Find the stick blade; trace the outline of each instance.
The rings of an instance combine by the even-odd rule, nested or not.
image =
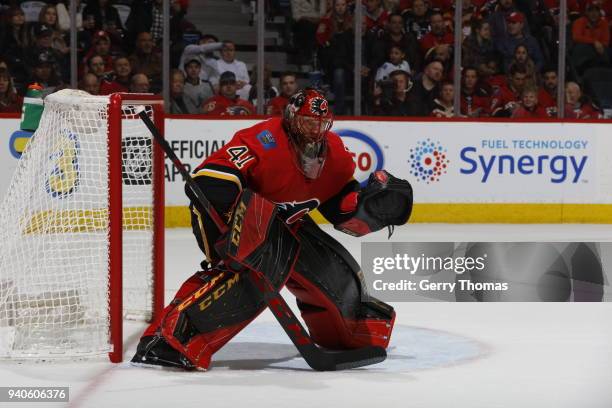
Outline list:
[[[384,361],[387,356],[386,350],[378,346],[371,346],[350,350],[336,351],[324,350],[312,344],[313,349],[308,351],[302,350],[303,357],[312,369],[319,371],[336,371],[361,367],[379,363]]]

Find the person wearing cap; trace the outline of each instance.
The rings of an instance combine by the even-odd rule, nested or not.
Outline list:
[[[113,56],[111,50],[111,39],[108,33],[102,29],[95,32],[92,41],[92,46],[82,60],[81,73],[84,72],[83,68],[94,55],[100,56],[104,62],[104,72],[109,73],[113,71]]]
[[[488,16],[487,21],[490,25],[491,29],[491,33],[494,43],[501,39],[507,34],[508,26],[507,19],[510,14],[520,11],[516,8],[516,4],[515,0],[498,0],[496,9]],[[526,21],[524,27],[525,32],[530,33],[528,25]]]
[[[497,50],[502,54],[504,60],[503,67],[509,67],[514,57],[516,48],[521,44],[525,46],[535,65],[536,71],[540,70],[544,63],[544,58],[537,40],[531,35],[524,31],[525,21],[525,16],[520,12],[512,12],[506,17],[507,27],[507,33],[500,39],[496,43]]]
[[[42,61],[46,62],[50,61],[54,71],[57,70],[57,64],[61,61],[62,55],[52,47],[53,36],[53,32],[50,28],[43,24],[34,26],[35,41],[34,46],[29,48],[26,51],[26,63],[27,69],[31,71],[38,65],[41,60],[41,56],[43,53]]]
[[[55,67],[56,63],[55,57],[50,50],[40,52],[37,59],[33,63],[32,77],[31,80],[39,84],[42,88],[42,96],[43,98],[52,93],[62,88],[63,84],[59,75]]]
[[[218,69],[217,62],[219,58],[215,56],[214,52],[221,49],[223,45],[214,35],[206,34],[201,37],[198,44],[193,44],[186,46],[181,56],[179,66],[186,74],[188,76],[185,66],[186,63],[195,59],[199,61],[201,66],[200,73],[200,79],[204,81],[209,81],[215,88],[218,87],[220,73]]]
[[[592,0],[588,0],[586,4],[584,16],[577,19],[572,26],[572,37],[574,45],[570,51],[570,57],[572,62],[579,72],[582,73],[588,67],[595,65],[609,65],[609,58],[607,50],[610,44],[610,34],[607,20],[602,15],[599,4]]]
[[[186,76],[183,93],[184,93],[184,100],[189,114],[202,113],[203,102],[213,97],[215,93],[213,86],[208,80],[201,79],[201,64],[199,59],[193,58],[184,65]]]
[[[219,82],[219,94],[207,100],[203,103],[203,113],[213,115],[249,115],[255,113],[255,107],[247,101],[239,98],[236,93],[237,89],[237,82],[235,74],[230,71],[226,71],[221,74]]]

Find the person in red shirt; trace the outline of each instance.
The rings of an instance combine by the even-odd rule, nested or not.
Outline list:
[[[366,31],[373,30],[383,30],[385,27],[390,14],[388,11],[383,8],[382,0],[365,0],[365,5],[363,13],[366,27]]]
[[[610,44],[610,33],[607,19],[602,16],[599,4],[590,0],[588,0],[585,9],[585,15],[577,19],[572,26],[572,37],[574,44],[572,48],[570,56],[572,61],[579,73],[583,73],[585,70],[594,65],[608,65],[610,61],[607,51]]]
[[[105,31],[101,30],[94,34],[91,47],[83,58],[80,71],[81,74],[86,72],[90,59],[97,55],[103,59],[104,65],[104,73],[110,73],[113,69],[113,55],[111,51],[111,40],[109,35]]]
[[[462,73],[461,100],[461,115],[469,117],[484,117],[489,116],[490,112],[489,110],[491,102],[490,99],[483,89],[478,88],[479,79],[477,67],[464,67]]]
[[[266,107],[266,115],[274,115],[278,116],[282,114],[289,101],[289,98],[295,94],[298,89],[297,78],[295,73],[287,72],[282,74],[279,81],[281,94],[278,96],[271,99]]]
[[[566,91],[565,118],[576,119],[599,119],[603,118],[601,110],[595,105],[592,102],[586,95],[583,95],[580,87],[576,82],[568,82],[565,89]]]
[[[21,96],[15,91],[11,77],[8,70],[0,68],[0,113],[16,113],[21,112],[23,101],[23,97]]]
[[[549,117],[557,117],[557,94],[558,80],[557,71],[554,66],[543,68],[542,75],[542,82],[538,92],[538,100],[540,105],[546,110]]]
[[[453,35],[447,28],[442,13],[438,11],[434,11],[430,16],[430,24],[431,30],[420,40],[421,50],[425,56],[433,47],[444,47],[451,48],[455,39]]]
[[[527,70],[523,65],[517,64],[519,65],[511,65],[507,83],[497,89],[497,92],[491,97],[491,108],[492,116],[503,117],[509,117],[516,108],[520,100],[520,96],[526,84],[528,76]]]
[[[521,103],[515,109],[512,114],[511,118],[525,118],[540,119],[549,118],[549,117],[545,108],[539,105],[538,100],[538,90],[534,87],[528,87],[523,90],[521,97]]]
[[[100,95],[108,95],[117,92],[127,92],[129,91],[131,75],[132,71],[130,62],[128,58],[124,56],[117,58],[114,62],[114,71],[111,79],[102,80],[100,87]]]
[[[227,71],[221,74],[219,82],[219,93],[211,98],[203,102],[202,108],[203,114],[218,115],[250,115],[255,113],[255,107],[249,102],[238,97],[236,93],[237,89],[236,77],[234,73],[229,71]]]
[[[408,220],[412,204],[412,191],[408,182],[396,179],[385,171],[376,171],[363,189],[353,177],[356,166],[350,153],[338,135],[331,131],[332,115],[326,99],[314,88],[295,93],[282,117],[274,117],[237,132],[232,139],[195,169],[193,178],[224,222],[231,222],[234,233],[240,224],[239,237],[232,232],[228,250],[219,244],[220,231],[189,187],[185,190],[189,198],[193,231],[200,248],[205,255],[204,272],[198,272],[184,283],[173,300],[143,334],[132,362],[142,365],[163,366],[186,369],[208,369],[213,354],[264,310],[265,305],[259,292],[255,290],[235,257],[227,258],[234,245],[252,261],[248,266],[269,276],[277,291],[286,286],[296,296],[298,305],[311,337],[319,346],[336,350],[351,349],[369,345],[388,346],[395,316],[393,308],[377,300],[362,302],[362,296],[368,296],[361,285],[360,268],[345,248],[319,228],[307,215],[316,208],[340,230],[357,236]],[[405,194],[398,194],[390,189],[376,196],[374,188],[389,187],[391,181],[402,183]],[[266,217],[271,203],[275,204],[278,216],[271,225]],[[245,197],[257,197],[256,214]]]

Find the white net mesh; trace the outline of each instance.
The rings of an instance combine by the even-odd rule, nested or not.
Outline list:
[[[109,352],[108,271],[109,266],[108,217],[108,97],[96,97],[77,91],[61,91],[47,97],[39,128],[32,137],[20,161],[0,210],[0,357],[68,357],[94,355]],[[153,219],[152,144],[151,135],[133,113],[133,106],[124,106],[122,119],[124,246],[124,314],[133,317],[150,317],[152,297]]]

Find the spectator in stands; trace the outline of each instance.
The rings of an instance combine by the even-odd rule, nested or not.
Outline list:
[[[186,104],[184,91],[185,79],[184,75],[182,71],[177,69],[173,69],[170,76],[170,100],[171,104],[170,109],[170,113],[175,114],[186,114],[190,113],[188,109]]]
[[[83,29],[77,32],[77,43],[78,49],[86,52],[92,49],[93,43],[93,39],[96,34],[99,30],[95,30],[95,19],[93,15],[83,15]]]
[[[498,0],[496,9],[488,17],[488,21],[491,27],[492,38],[495,43],[500,40],[508,34],[508,17],[513,13],[519,12],[515,5],[514,0]]]
[[[420,43],[423,54],[426,55],[433,48],[449,48],[453,46],[454,40],[453,33],[448,30],[441,12],[435,11],[430,14],[430,24],[431,30],[421,38]]]
[[[162,8],[163,0],[135,0],[131,5],[130,13],[126,21],[127,38],[128,44],[133,44],[138,38],[142,32],[146,32],[150,34],[153,45],[155,45],[161,40],[163,33],[163,12]]]
[[[473,118],[489,116],[490,103],[491,103],[490,99],[485,90],[479,86],[479,76],[477,68],[469,66],[463,68],[462,72],[461,95],[461,115],[464,116]]]
[[[520,44],[515,47],[514,56],[506,70],[508,72],[511,65],[516,64],[520,64],[524,65],[527,70],[528,77],[527,80],[527,85],[531,87],[536,86],[537,82],[537,78],[535,64],[533,60],[529,54],[527,48],[524,44]]]
[[[123,31],[123,26],[118,11],[112,4],[112,0],[90,0],[85,7],[83,11],[83,15],[93,15],[95,22],[95,28],[99,30],[119,32]]]
[[[40,9],[38,26],[45,26],[52,31],[52,41],[51,46],[63,55],[69,54],[70,50],[64,37],[64,33],[60,29],[58,21],[57,11],[55,5],[47,4]]]
[[[162,60],[160,54],[154,50],[154,43],[152,35],[147,32],[142,32],[137,35],[136,47],[134,52],[129,58],[133,73],[142,73],[146,75],[151,82],[151,87],[155,92],[161,88]]]
[[[113,69],[113,57],[111,53],[111,40],[108,34],[104,30],[100,30],[95,33],[93,40],[93,45],[84,58],[84,63],[88,65],[88,61],[92,56],[97,55],[103,59],[104,63],[104,69],[105,73],[110,73]]]
[[[404,24],[402,16],[396,13],[389,16],[387,27],[384,32],[376,48],[381,54],[384,52],[386,55],[381,55],[381,60],[387,56],[391,46],[398,46],[404,52],[405,57],[413,72],[420,72],[422,64],[422,56],[419,44],[414,34],[404,32]]]
[[[198,45],[194,44],[186,46],[180,60],[179,67],[181,68],[187,73],[185,66],[185,62],[195,59],[199,60],[201,66],[200,75],[200,79],[204,81],[209,81],[214,87],[218,87],[219,75],[220,75],[217,63],[219,58],[214,55],[215,51],[219,50],[223,47],[223,43],[218,41],[218,40],[214,35],[206,34],[202,36]]]
[[[236,50],[235,42],[230,41],[224,41],[221,50],[221,59],[217,61],[217,70],[222,73],[227,71],[235,73],[237,89],[240,89],[250,82],[249,74],[245,63],[235,58]]]
[[[327,2],[322,0],[291,0],[292,20],[288,23],[292,24],[293,38],[292,43],[297,52],[296,61],[297,65],[306,65],[311,63],[313,54],[315,47],[315,36],[316,30],[321,18],[325,15]],[[220,67],[221,72],[225,71]]]
[[[407,9],[403,11],[405,32],[413,34],[419,42],[429,31],[430,27],[430,12],[428,4],[425,0],[414,0],[412,4],[412,9]]]
[[[107,79],[107,73],[105,69],[105,65],[104,61],[102,57],[98,55],[94,55],[88,60],[87,67],[87,71],[97,77],[99,82]]]
[[[565,118],[576,119],[601,119],[603,116],[599,107],[593,104],[589,97],[585,95],[583,95],[579,85],[574,82],[568,82],[565,87],[566,95],[565,114]]]
[[[480,74],[485,74],[489,73],[487,67],[487,56],[495,50],[495,46],[492,40],[490,24],[486,20],[479,19],[474,22],[470,35],[463,41],[462,48],[462,66],[472,66],[477,68]]]
[[[36,82],[40,84],[42,88],[42,94],[43,98],[52,93],[62,88],[63,84],[60,76],[56,69],[56,62],[54,54],[48,50],[40,52],[37,59],[33,62],[33,66],[31,82]]]
[[[83,77],[79,84],[79,89],[87,92],[92,95],[100,95],[100,82],[97,76],[91,73],[86,73]]]
[[[386,26],[390,13],[384,9],[382,0],[365,0],[364,10],[363,13],[365,18],[366,30],[383,30]]]
[[[245,85],[243,88],[237,91],[238,96],[242,99],[248,100],[252,105],[257,106],[257,66],[253,70],[250,84]],[[270,64],[264,64],[264,95],[263,106],[265,107],[271,99],[279,95],[279,91],[272,83],[271,77],[272,73],[272,68]]]
[[[553,117],[557,117],[557,96],[558,80],[557,69],[553,66],[543,68],[542,73],[542,84],[538,93],[538,100],[540,104],[547,112],[548,116]]]
[[[0,54],[9,64],[17,82],[21,85],[25,83],[27,75],[25,60],[26,55],[25,51],[30,45],[28,26],[25,21],[25,16],[23,11],[18,7],[14,7],[9,10],[9,19],[3,31],[0,23]]]
[[[538,102],[538,92],[537,88],[530,86],[526,86],[521,93],[521,102],[512,113],[512,118],[528,118],[543,119],[549,117],[546,111]]]
[[[398,46],[395,45],[390,47],[388,57],[388,61],[383,64],[378,69],[375,76],[375,81],[381,81],[389,79],[390,73],[399,70],[406,71],[409,75],[411,72],[410,66],[405,59],[405,55],[402,49]]]
[[[375,115],[392,116],[419,116],[421,112],[417,111],[418,100],[412,92],[413,84],[408,73],[399,70],[390,74],[391,84],[379,83],[374,84],[372,113]]]
[[[528,76],[527,69],[521,64],[511,66],[510,70],[508,83],[501,86],[493,96],[491,102],[491,106],[492,116],[503,117],[510,117],[512,113],[518,105],[523,90],[526,84]]]
[[[280,95],[270,100],[267,105],[265,111],[266,115],[274,115],[278,116],[282,114],[289,101],[289,98],[298,91],[297,75],[292,72],[284,72],[279,79],[280,89]]]
[[[130,87],[129,91],[132,93],[150,93],[150,83],[149,79],[146,74],[141,73],[137,73],[132,76],[130,83]]]
[[[499,52],[503,55],[504,61],[504,67],[509,67],[517,46],[523,44],[527,48],[529,56],[532,58],[535,65],[536,71],[541,70],[543,63],[543,55],[536,39],[532,36],[524,31],[524,25],[525,19],[523,14],[519,12],[513,12],[507,16],[507,22],[508,26],[506,35],[496,41],[496,45]]]
[[[348,9],[346,0],[334,0],[332,9],[328,15],[322,19],[317,29],[316,39],[319,45],[318,54],[321,67],[325,75],[327,82],[331,83],[331,88],[334,95],[334,112],[339,115],[345,114],[346,107],[345,102],[346,88],[353,71],[354,59],[353,17]]]
[[[0,113],[16,113],[21,112],[23,98],[15,91],[9,71],[6,69],[0,69]]]
[[[411,93],[413,93],[417,102],[414,108],[415,114],[417,116],[429,116],[433,108],[433,100],[439,92],[439,85],[443,78],[444,66],[439,60],[433,60],[426,65],[422,74],[415,81]]]
[[[53,31],[44,25],[37,25],[34,29],[36,39],[34,47],[30,47],[26,53],[26,61],[28,69],[33,69],[34,66],[39,63],[40,55],[45,54],[44,59],[51,61],[53,65],[52,70],[55,74],[60,72],[59,64],[61,61],[62,56],[56,49],[52,48],[52,41]]]
[[[450,118],[454,117],[454,86],[452,82],[444,81],[439,88],[439,92],[437,96],[433,101],[433,108],[430,115],[439,118]]]
[[[113,65],[114,67],[112,75],[100,83],[100,95],[106,95],[118,92],[129,92],[132,69],[128,58],[124,56],[116,58]]]
[[[235,74],[229,70],[221,74],[220,79],[220,83],[219,94],[205,101],[203,107],[203,111],[205,114],[216,115],[247,115],[255,113],[255,107],[247,101],[239,98],[236,93],[237,87],[237,82]]]
[[[192,114],[201,113],[203,102],[214,96],[215,93],[213,85],[209,81],[201,79],[201,64],[199,59],[192,59],[185,64],[186,78],[184,86],[184,99],[188,113]]]
[[[571,50],[571,60],[579,73],[583,73],[586,68],[594,66],[607,66],[610,62],[609,56],[610,34],[608,22],[602,15],[599,4],[592,0],[588,0],[586,4],[584,16],[577,19],[572,26],[572,37],[574,44]]]
[[[487,94],[491,96],[496,94],[501,86],[505,86],[507,81],[507,75],[503,75],[501,71],[501,56],[497,53],[489,53],[484,57],[485,64],[479,67],[479,72],[480,82],[484,89],[486,89]]]

